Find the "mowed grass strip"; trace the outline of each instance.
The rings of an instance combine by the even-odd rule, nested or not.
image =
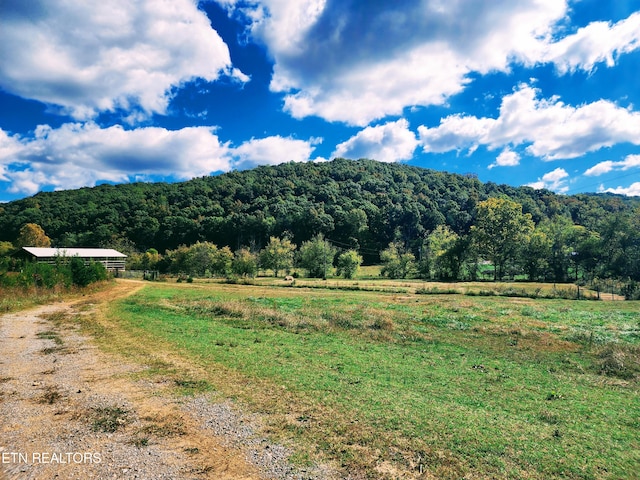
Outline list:
[[[638,348],[640,325],[637,302],[612,303],[449,296],[396,295],[365,292],[336,292],[210,284],[205,286],[153,285],[111,306],[111,315],[133,336],[152,346],[154,338],[211,372],[206,380],[224,395],[233,398],[266,417],[266,431],[276,439],[297,445],[298,459],[331,458],[349,472],[360,471],[372,478],[429,475],[436,478],[635,478],[640,464],[640,416]],[[620,356],[620,370],[605,368],[608,361],[615,363]],[[614,345],[617,353],[606,354]]]

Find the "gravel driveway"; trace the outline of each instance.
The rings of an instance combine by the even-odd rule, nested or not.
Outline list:
[[[0,316],[0,479],[151,479],[292,479],[329,478],[325,473],[296,471],[287,462],[288,451],[257,437],[250,423],[229,403],[213,403],[205,396],[193,398],[176,396],[161,385],[129,375],[144,368],[126,363],[101,351],[71,323],[55,321],[56,316],[82,314],[68,302]]]

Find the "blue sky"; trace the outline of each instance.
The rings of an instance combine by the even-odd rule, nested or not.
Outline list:
[[[477,174],[480,180],[550,189],[558,193],[603,192],[640,196],[640,0],[494,0],[488,3],[470,0],[206,0],[104,0],[98,3],[81,0],[2,0],[0,10],[0,201],[8,201],[47,191],[135,181],[172,181],[290,161],[326,161],[338,156],[404,163],[452,172]]]

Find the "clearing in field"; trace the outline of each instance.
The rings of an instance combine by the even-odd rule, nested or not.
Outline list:
[[[570,479],[635,478],[640,460],[640,316],[637,302],[598,302],[358,291],[219,284],[158,284],[150,284],[134,295],[111,304],[108,314],[110,329],[99,331],[104,343],[147,361],[157,352],[170,352],[204,372],[189,380],[262,416],[264,435],[294,448],[296,462],[331,461],[346,473],[371,478],[491,478]],[[149,375],[173,375],[156,365]]]

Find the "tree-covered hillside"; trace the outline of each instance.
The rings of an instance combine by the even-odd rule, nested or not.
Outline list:
[[[288,231],[293,242],[298,245],[320,233],[337,246],[358,249],[367,263],[378,261],[380,252],[393,241],[401,242],[417,255],[426,237],[440,225],[446,225],[457,235],[467,235],[476,221],[478,203],[493,197],[508,198],[520,204],[536,225],[548,219],[561,218],[601,235],[617,227],[611,223],[639,212],[640,199],[609,195],[560,196],[546,190],[482,183],[472,176],[456,175],[399,164],[390,164],[373,161],[337,159],[327,163],[291,163],[195,179],[181,183],[102,185],[94,188],[44,193],[0,206],[0,241],[15,241],[22,226],[29,223],[40,225],[51,239],[53,246],[109,246],[129,252],[155,248],[161,252],[201,241],[207,241],[236,250],[243,245],[258,250],[267,243],[270,236],[281,236]]]

